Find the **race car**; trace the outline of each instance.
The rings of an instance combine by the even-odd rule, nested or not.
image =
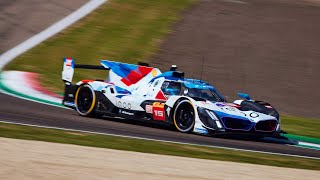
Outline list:
[[[75,64],[75,60],[71,58],[64,58],[62,78],[65,84],[65,91],[63,101],[63,105],[75,109],[79,115],[90,117],[112,116],[135,120],[142,120],[156,122],[160,122],[174,126],[179,132],[191,132],[208,135],[214,134],[235,132],[240,133],[259,134],[276,134],[280,132],[280,116],[276,109],[268,103],[251,99],[248,94],[238,93],[241,99],[228,103],[222,95],[213,86],[206,82],[201,80],[188,78],[184,77],[184,72],[178,71],[176,66],[172,66],[168,72],[161,73],[158,68],[150,67],[145,63],[137,65],[111,61],[107,60],[101,60],[101,65],[87,65]],[[106,80],[83,80],[72,85],[72,80],[75,68],[80,68],[110,71]]]

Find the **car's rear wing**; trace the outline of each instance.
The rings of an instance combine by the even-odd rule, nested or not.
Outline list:
[[[62,75],[62,80],[66,83],[71,83],[73,78],[74,73],[74,69],[77,68],[87,69],[104,70],[110,70],[110,68],[104,66],[98,65],[91,65],[75,64],[75,60],[71,58],[64,58],[63,68]]]
[[[71,58],[64,58],[63,68],[62,75],[62,79],[67,86],[72,84],[73,77],[75,68],[91,69],[98,70],[109,70],[108,77],[106,81],[116,84],[118,87],[123,88],[130,91],[138,88],[142,88],[149,83],[152,79],[161,74],[161,71],[157,68],[149,67],[148,63],[138,63],[138,65],[112,61],[106,60],[101,60],[101,65],[89,65],[75,64],[75,60]]]

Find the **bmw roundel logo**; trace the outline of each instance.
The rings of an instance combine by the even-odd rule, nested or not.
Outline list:
[[[255,113],[250,113],[250,117],[255,118],[259,117],[259,114]]]

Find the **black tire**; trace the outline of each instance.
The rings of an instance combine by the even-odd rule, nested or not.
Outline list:
[[[192,131],[195,123],[195,113],[194,108],[190,101],[188,100],[182,100],[176,105],[173,116],[173,119],[175,127],[181,132],[188,132]]]
[[[75,97],[75,103],[76,111],[82,116],[92,117],[95,116],[94,110],[96,105],[96,95],[94,91],[90,85],[86,84],[85,84],[81,86],[80,86],[77,91]]]

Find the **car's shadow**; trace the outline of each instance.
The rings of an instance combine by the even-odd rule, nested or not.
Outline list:
[[[220,138],[238,140],[252,141],[263,142],[281,144],[287,144],[294,145],[298,144],[298,141],[294,140],[291,140],[284,136],[280,135],[275,136],[271,135],[250,134],[233,134],[229,133],[231,134],[221,134],[215,135],[212,137]]]
[[[230,133],[226,134],[221,134],[201,135],[204,136],[222,139],[228,139],[237,140],[248,141],[263,142],[281,144],[287,144],[294,145],[298,144],[298,141],[287,139],[289,138],[280,135],[276,136],[269,135],[255,134]],[[158,122],[142,120],[137,120],[120,118],[116,117],[106,116],[105,116],[98,118],[104,120],[123,123],[128,124],[147,127],[152,128],[165,130],[178,132],[174,126],[169,124]],[[199,134],[191,133],[189,133],[198,136],[199,136]]]
[[[104,117],[99,117],[99,119],[104,119],[102,120],[117,122],[134,125],[141,126],[158,129],[168,130],[172,131],[176,131],[176,129],[172,126],[169,124],[161,122],[150,121],[144,120],[137,120],[121,118],[117,117],[109,116],[102,116]]]

